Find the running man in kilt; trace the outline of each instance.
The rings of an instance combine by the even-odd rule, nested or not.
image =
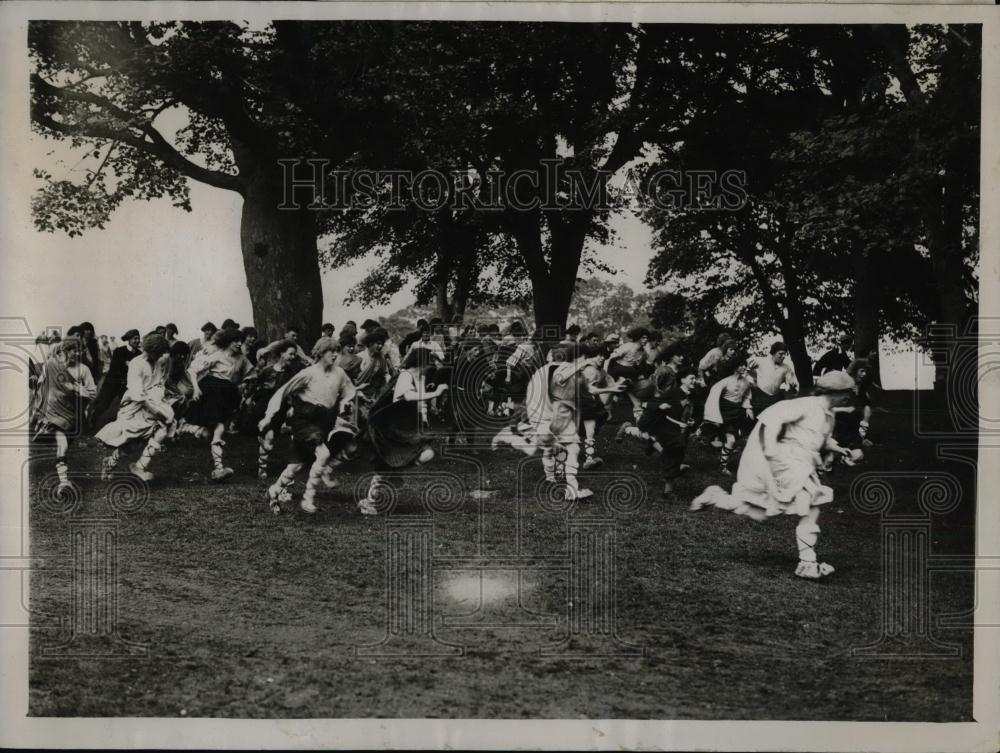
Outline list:
[[[752,374],[751,401],[755,415],[759,415],[762,411],[798,390],[798,384],[794,370],[787,362],[788,350],[783,342],[777,341],[772,344],[769,355],[757,362]]]
[[[575,346],[579,356],[576,361],[580,379],[580,388],[578,413],[579,431],[584,441],[584,459],[582,467],[585,471],[598,466],[604,461],[596,453],[595,446],[597,433],[610,417],[610,411],[603,401],[602,396],[623,392],[626,386],[622,379],[612,383],[602,368],[605,358],[605,350],[597,343],[583,343]]]
[[[705,406],[705,421],[715,427],[717,432],[724,440],[720,449],[720,472],[726,475],[732,475],[729,465],[732,452],[740,435],[745,434],[753,420],[753,412],[751,402],[751,383],[747,376],[747,368],[745,360],[738,359],[728,362],[730,374],[714,384],[708,395]]]
[[[246,415],[247,428],[257,433],[258,441],[258,478],[262,481],[267,481],[267,466],[274,447],[275,436],[280,432],[286,415],[279,410],[262,431],[259,426],[266,413],[270,400],[276,392],[307,365],[298,357],[299,348],[294,341],[285,340],[272,350],[273,361],[258,371],[254,390]]]
[[[34,438],[52,438],[56,445],[56,460],[55,467],[58,477],[56,494],[59,498],[73,487],[68,477],[67,453],[72,439],[79,435],[84,425],[86,405],[96,396],[97,391],[91,371],[81,360],[83,345],[77,338],[68,338],[53,347],[43,366],[36,392],[36,402],[33,412],[35,425]]]
[[[541,449],[546,482],[565,484],[565,497],[570,500],[584,499],[593,496],[593,491],[580,487],[576,476],[579,469],[580,437],[578,426],[578,400],[583,388],[582,367],[576,362],[553,362],[546,364],[534,372],[528,382],[524,407],[525,419],[515,428],[507,428],[495,435],[490,446],[495,450],[506,444],[531,456]]]
[[[410,347],[402,363],[402,367],[371,407],[368,415],[367,436],[375,452],[375,473],[371,481],[367,496],[358,502],[359,510],[366,515],[375,515],[378,511],[376,505],[392,481],[387,476],[387,472],[410,466],[419,466],[431,461],[435,454],[422,430],[424,403],[441,395],[449,388],[446,384],[438,384],[435,390],[428,392],[425,387],[425,376],[435,368],[435,357],[429,349]]]
[[[292,433],[292,457],[276,482],[267,489],[267,501],[272,512],[278,514],[281,510],[280,504],[291,499],[290,489],[298,472],[307,462],[311,464],[300,506],[301,511],[312,514],[316,512],[315,497],[318,483],[322,480],[328,486],[336,486],[328,469],[329,459],[355,438],[356,428],[341,416],[349,409],[355,396],[355,387],[345,372],[335,364],[339,349],[339,343],[331,338],[321,337],[314,346],[312,357],[315,363],[299,372],[273,394],[258,427],[262,433],[271,429],[290,403],[291,409],[287,421]]]
[[[224,327],[213,335],[212,347],[205,347],[193,357],[188,373],[195,390],[186,414],[187,432],[202,437],[210,437],[213,468],[211,475],[212,481],[222,481],[232,477],[234,470],[225,466],[223,461],[224,435],[229,421],[234,418],[241,402],[240,384],[254,374],[254,368],[242,351],[243,334],[237,329]]]

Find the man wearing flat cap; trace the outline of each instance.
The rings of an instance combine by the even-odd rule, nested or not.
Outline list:
[[[105,375],[98,394],[91,408],[91,414],[93,418],[93,428],[98,429],[115,418],[117,411],[117,405],[126,390],[127,372],[129,362],[141,353],[140,344],[140,332],[136,329],[130,329],[122,335],[121,339],[124,344],[113,350],[107,374]]]

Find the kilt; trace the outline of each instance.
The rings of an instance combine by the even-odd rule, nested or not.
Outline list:
[[[640,378],[642,374],[639,367],[623,365],[614,360],[609,366],[607,370],[608,375],[613,379],[624,378],[628,380],[634,381]]]
[[[395,379],[371,408],[368,419],[368,437],[383,468],[399,468],[408,465],[418,458],[427,443],[421,433],[417,403],[403,400],[393,401],[393,392],[395,384]]]
[[[770,395],[752,384],[751,389],[751,403],[755,416],[759,416],[762,411],[780,401],[784,398],[785,393],[779,390],[774,395]]]
[[[278,388],[261,388],[254,393],[247,407],[240,416],[239,427],[241,433],[249,435],[263,434],[270,430],[278,432],[285,418],[285,411],[279,410],[272,419],[268,427],[261,431],[258,425],[265,415],[269,401]]]
[[[723,432],[734,434],[740,434],[746,431],[750,428],[745,409],[740,403],[735,403],[720,396],[719,401],[720,412],[723,420],[722,426]]]
[[[590,395],[582,398],[580,402],[579,418],[581,421],[592,420],[597,422],[599,427],[608,420],[608,409],[596,395]]]
[[[199,387],[202,392],[200,399],[191,403],[185,415],[185,421],[200,426],[211,428],[221,423],[227,423],[234,415],[240,406],[241,398],[237,387],[232,381],[211,376],[207,376],[199,381]]]
[[[296,396],[291,397],[292,412],[287,421],[292,434],[293,459],[303,463],[311,461],[314,456],[316,447],[324,443],[337,422],[337,408],[328,408],[302,400]]]

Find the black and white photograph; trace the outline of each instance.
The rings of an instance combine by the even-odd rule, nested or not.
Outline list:
[[[0,149],[0,331],[3,644],[5,744],[94,747],[923,750],[994,751],[998,733],[997,638],[1000,345],[997,118],[1000,29],[994,7],[570,3],[231,3],[10,3],[1,8],[3,145]]]

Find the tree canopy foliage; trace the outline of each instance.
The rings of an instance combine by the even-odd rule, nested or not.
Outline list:
[[[961,334],[975,303],[978,231],[980,32],[979,26],[809,26],[436,22],[275,22],[260,28],[229,22],[36,22],[29,27],[33,125],[85,155],[86,179],[74,183],[41,166],[33,210],[38,229],[76,234],[105,225],[124,200],[163,198],[190,210],[189,180],[236,192],[244,198],[241,245],[256,324],[270,335],[298,319],[313,333],[323,316],[319,271],[373,257],[375,268],[350,292],[354,300],[374,305],[407,287],[445,319],[479,306],[531,303],[536,322],[561,326],[587,309],[600,284],[579,282],[615,265],[596,252],[612,241],[611,218],[629,208],[613,177],[635,168],[646,191],[667,170],[742,174],[742,202],[726,206],[691,185],[676,202],[645,201],[638,211],[654,232],[655,255],[647,279],[683,299],[684,317],[707,324],[719,321],[748,336],[778,330],[788,342],[801,380],[808,383],[806,343],[845,329],[855,332],[860,349],[872,349],[880,336],[914,338],[929,321],[950,324]],[[279,159],[318,158],[340,171],[432,171],[452,178],[464,201],[427,208],[411,194],[394,208],[381,201],[346,209],[279,209],[286,197]],[[609,328],[646,315],[655,319],[672,307],[622,295],[620,311],[606,316]]]

